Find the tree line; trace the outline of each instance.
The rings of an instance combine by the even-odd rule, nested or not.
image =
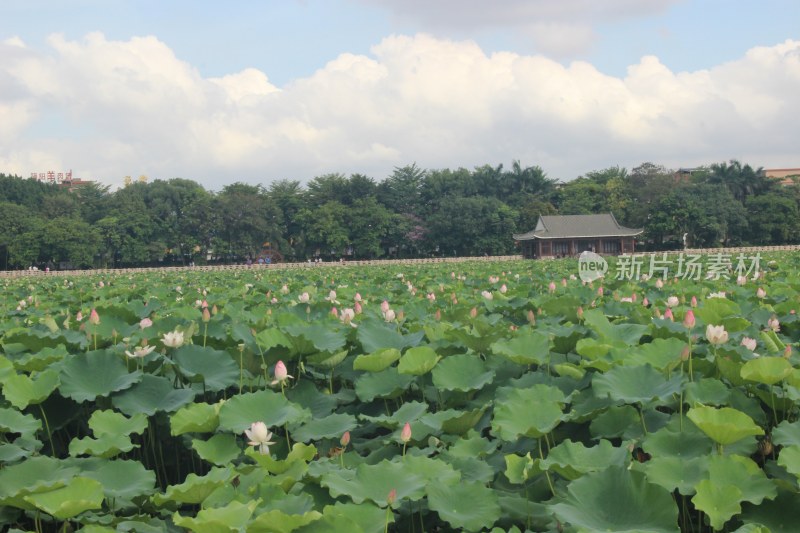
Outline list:
[[[734,160],[679,173],[648,162],[630,170],[614,167],[592,172],[563,184],[551,178],[538,166],[523,166],[516,160],[509,167],[484,165],[476,168],[425,170],[414,164],[398,168],[382,181],[360,174],[325,174],[306,183],[290,180],[275,181],[266,186],[236,182],[214,192],[194,181],[181,178],[132,183],[115,191],[97,182],[74,189],[0,173],[0,265],[5,269],[40,267],[120,267],[255,261],[267,250],[288,261],[468,255],[493,255],[517,253],[512,234],[532,230],[539,215],[613,213],[622,225],[644,229],[643,245],[650,249],[678,248],[682,234],[687,233],[690,247],[785,244],[798,242],[800,186],[782,186],[758,169]]]

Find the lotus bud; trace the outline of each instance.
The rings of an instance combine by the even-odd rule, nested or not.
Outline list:
[[[477,314],[477,309],[478,308],[474,307],[470,310],[469,316],[470,315],[471,318],[476,318],[478,313]]]
[[[655,285],[656,288],[659,289],[663,288],[663,286],[664,284],[662,279],[660,278],[656,280]]]
[[[600,298],[601,297],[604,295],[604,289],[601,285],[597,290],[597,294]]]
[[[211,309],[211,313],[212,315],[216,315],[218,313],[218,309],[216,305],[213,305]]]
[[[554,293],[556,289],[556,287],[555,283],[551,281],[548,286],[548,289],[550,293]]]
[[[381,310],[384,314],[389,310],[390,306],[387,300],[383,300],[383,301],[381,304]]]
[[[387,497],[387,502],[389,506],[393,505],[397,499],[397,492],[395,488],[391,489]]]
[[[670,320],[670,321],[674,321],[674,317],[671,308],[667,307],[664,314],[664,318]]]
[[[437,321],[440,321],[441,319],[441,312],[438,308],[434,316]]]
[[[577,309],[576,313],[579,320],[583,319],[584,312],[582,306],[579,306]]]
[[[697,307],[697,300],[696,296],[692,296],[690,304],[693,308]]]
[[[642,305],[645,307],[648,307],[650,303],[646,296],[642,301]]]
[[[350,432],[346,431],[342,436],[340,440],[340,442],[341,446],[346,448],[350,442]]]
[[[638,297],[637,296],[637,295],[634,291],[631,296],[631,302],[636,302]]]
[[[397,313],[397,320],[401,322],[404,320],[404,310],[403,312],[402,310]]]
[[[395,320],[396,318],[396,314],[394,310],[390,309],[384,314],[384,318],[386,322],[391,322]]]
[[[753,352],[755,351],[757,347],[757,340],[749,337],[744,337],[741,341],[741,345],[745,347],[750,351]]]
[[[761,299],[765,298],[766,294],[766,292],[763,288],[759,287],[756,292],[756,294],[757,298]]]
[[[778,332],[780,329],[780,323],[778,319],[774,314],[768,321],[768,327],[773,330],[771,331]]]
[[[356,301],[354,305],[354,310],[356,314],[360,314],[364,311],[363,310],[361,303],[358,301]]]
[[[412,436],[412,431],[409,423],[407,422],[406,422],[401,432],[400,436],[401,442],[406,443],[410,441]]]
[[[786,345],[784,351],[783,357],[786,359],[790,359],[792,354],[792,346],[790,345]]]
[[[654,316],[657,318],[661,318],[662,316],[660,311],[657,307],[655,308],[654,309]]]
[[[204,307],[202,313],[202,321],[206,323],[210,321],[211,316],[209,311],[207,307]]]
[[[338,318],[339,315],[337,310],[336,307],[332,307],[330,313],[332,315]]]
[[[683,325],[689,329],[693,329],[696,323],[696,319],[693,311],[691,309],[686,312],[683,322]]]
[[[566,287],[567,285],[567,280],[566,278],[562,278],[561,283],[562,287]]]
[[[95,325],[99,325],[100,323],[100,318],[98,313],[96,309],[92,309],[90,315],[89,319],[89,323]]]
[[[507,287],[504,283],[499,289],[499,292],[503,294],[505,294],[507,291]]]
[[[528,310],[527,315],[527,319],[529,323],[533,325],[536,323],[534,311],[532,310]]]
[[[150,318],[144,317],[146,318],[141,319],[140,324],[139,322],[140,329],[144,330],[146,328],[152,326],[153,322]]]

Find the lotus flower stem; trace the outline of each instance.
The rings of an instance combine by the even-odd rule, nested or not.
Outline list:
[[[550,475],[549,470],[546,470],[545,473],[548,485],[550,489],[552,495],[555,496],[555,492],[553,484]],[[542,450],[542,438],[539,438],[538,441],[539,446],[539,451],[540,459],[544,462],[544,456]]]
[[[43,420],[50,444],[51,448],[51,454],[54,458],[56,456],[56,452],[54,447],[54,443],[51,431],[46,414],[41,404],[39,404],[39,408],[42,415]]]

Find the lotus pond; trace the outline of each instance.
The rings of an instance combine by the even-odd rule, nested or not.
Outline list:
[[[731,271],[711,279],[577,279],[577,260],[255,270],[236,272],[184,272],[3,279],[0,300],[0,526],[11,531],[383,532],[463,531],[800,532],[800,420],[800,358],[795,347],[800,339],[800,255],[790,254],[762,258],[760,275],[740,279]]]

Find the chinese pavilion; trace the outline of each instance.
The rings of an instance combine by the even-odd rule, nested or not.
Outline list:
[[[540,216],[535,229],[526,233],[513,235],[521,249],[522,257],[529,258],[568,257],[577,255],[586,250],[603,255],[633,254],[635,245],[635,237],[641,234],[644,230],[628,228],[620,225],[611,213],[605,214]]]

